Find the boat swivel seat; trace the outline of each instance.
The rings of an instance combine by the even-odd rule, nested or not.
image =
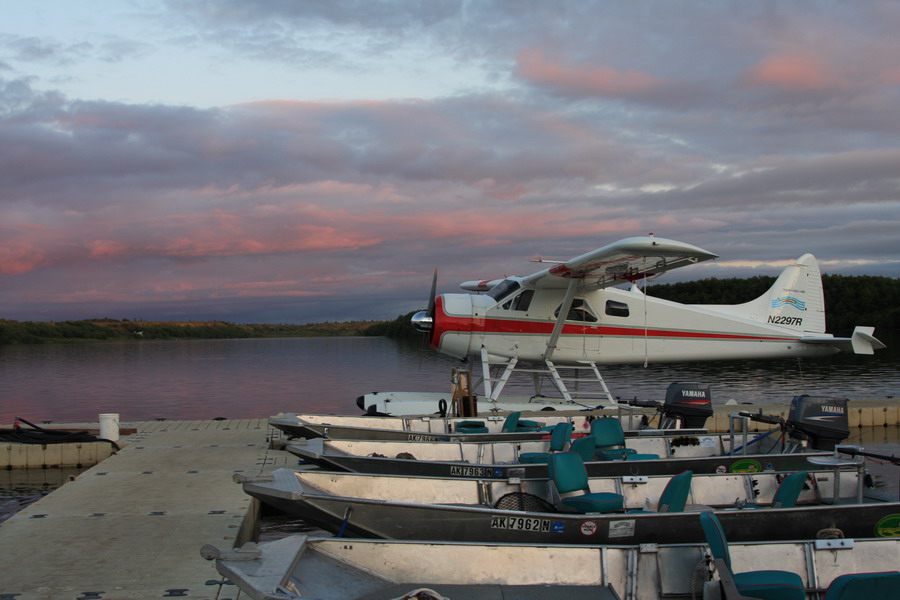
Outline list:
[[[582,437],[578,438],[572,440],[569,447],[570,450],[577,453],[581,457],[583,462],[589,462],[595,460],[594,452],[595,454],[596,444],[592,435]]]
[[[516,411],[508,414],[503,424],[501,432],[505,433],[539,431],[542,427],[541,423],[534,421],[521,419],[521,411]]]
[[[562,505],[578,513],[604,513],[622,511],[624,504],[624,497],[620,494],[609,492],[590,492],[588,476],[581,457],[574,451],[552,453],[548,464],[550,477],[560,497]],[[583,494],[563,497],[564,494],[581,490]]]
[[[618,419],[612,418],[602,418],[591,421],[591,434],[594,438],[595,444],[595,456],[600,460],[620,460],[625,459],[627,455],[637,453],[634,449],[625,448],[625,439],[624,432]]]
[[[808,472],[802,471],[787,475],[779,485],[773,497],[771,508],[791,508],[795,507],[800,494],[808,477]],[[735,507],[740,510],[766,508],[763,506],[752,504],[745,504]]]
[[[484,421],[476,420],[465,420],[457,423],[455,429],[457,433],[489,433],[489,428],[485,425]]]
[[[900,588],[900,571],[891,571],[887,572],[861,573],[839,575],[829,584],[824,600],[850,600],[884,598],[894,598]]]
[[[548,463],[551,453],[564,451],[571,437],[573,429],[572,423],[566,422],[556,423],[553,429],[550,440],[549,447],[550,452],[529,452],[521,453],[518,459],[520,463]]]
[[[690,493],[693,473],[690,469],[683,472],[672,477],[667,484],[662,493],[657,504],[657,508],[655,512],[661,513],[666,512],[684,512],[688,497]],[[653,512],[645,509],[629,510],[628,513],[647,512]]]
[[[806,600],[806,594],[802,579],[797,573],[777,570],[764,570],[733,573],[727,540],[720,521],[712,511],[700,512],[701,525],[712,555],[719,567],[726,569],[725,578],[720,572],[720,578],[732,581],[739,594],[746,597],[767,600]]]

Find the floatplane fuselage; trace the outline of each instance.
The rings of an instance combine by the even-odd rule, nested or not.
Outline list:
[[[677,268],[717,257],[712,253],[688,244],[649,236],[625,239],[552,266],[529,276],[462,283],[461,288],[478,294],[445,294],[432,299],[428,310],[415,314],[412,325],[428,334],[432,348],[460,359],[479,356],[483,363],[517,362],[557,365],[583,365],[744,359],[818,357],[845,350],[869,355],[883,346],[873,335],[872,327],[857,327],[851,338],[837,338],[825,332],[825,310],[820,271],[814,257],[807,253],[785,269],[767,293],[747,303],[735,305],[686,305],[653,297],[640,290],[634,282]],[[631,283],[628,289],[613,286]]]

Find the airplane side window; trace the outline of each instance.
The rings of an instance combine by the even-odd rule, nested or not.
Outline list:
[[[623,317],[629,317],[629,308],[626,303],[610,300],[606,301],[606,314],[610,316]]]
[[[514,299],[512,309],[518,311],[527,311],[529,307],[534,294],[534,290],[526,289]]]
[[[534,290],[524,290],[522,293],[510,299],[503,303],[502,308],[506,310],[523,311],[527,311],[534,293]]]
[[[516,291],[521,287],[519,283],[513,280],[505,280],[498,284],[488,291],[487,295],[498,301],[503,298],[510,295]]]
[[[569,310],[566,320],[571,321],[592,322],[596,322],[597,318],[593,314],[587,304],[581,299],[574,299],[571,307]],[[561,306],[556,309],[554,314],[558,318]]]

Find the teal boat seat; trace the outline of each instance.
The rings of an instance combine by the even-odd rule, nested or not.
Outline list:
[[[556,424],[551,435],[549,446],[550,452],[527,452],[519,454],[519,463],[548,463],[550,455],[555,452],[559,452],[564,450],[571,437],[573,425],[567,421]]]
[[[833,580],[827,589],[824,600],[869,600],[896,597],[900,588],[900,571],[848,574],[841,575]]]
[[[516,431],[540,431],[545,428],[542,422],[530,420],[520,419],[517,425]]]
[[[590,492],[587,473],[580,456],[576,452],[567,451],[550,454],[549,470],[550,477],[560,495],[580,490],[584,492],[581,496],[570,496],[560,499],[563,505],[579,513],[603,513],[619,511],[623,509],[624,503],[624,497],[620,494],[608,492]]]
[[[489,431],[484,422],[484,421],[473,420],[459,421],[456,426],[456,433],[486,433]]]
[[[504,433],[519,432],[540,431],[544,424],[535,421],[521,419],[521,411],[516,411],[508,414],[504,422],[501,431]]]
[[[581,458],[583,462],[590,462],[595,460],[594,454],[596,446],[593,436],[586,436],[572,440],[569,447],[570,451],[576,452]]]
[[[733,581],[738,592],[743,596],[768,600],[806,600],[806,592],[801,577],[795,573],[776,570],[765,570],[734,573],[731,562],[727,539],[720,521],[716,515],[710,511],[700,512],[700,521],[712,556],[721,562],[727,570],[729,578]]]
[[[773,498],[772,508],[791,508],[795,506],[809,474],[805,471],[794,473],[789,475],[782,481]]]
[[[636,460],[657,460],[660,458],[658,454],[642,453],[635,453],[626,454],[625,459],[629,461]]]
[[[805,471],[801,471],[786,476],[779,486],[773,498],[771,508],[791,508],[796,506],[797,501],[809,474]],[[747,504],[737,507],[740,510],[766,508],[755,504]]]
[[[596,447],[595,452],[595,456],[600,460],[624,460],[627,455],[637,453],[634,449],[625,448],[625,439],[624,432],[618,420],[613,418],[602,418],[596,419],[591,423],[591,434],[594,438]]]
[[[690,493],[693,473],[690,469],[683,472],[672,477],[667,484],[662,493],[657,504],[656,512],[660,513],[667,512],[683,512],[687,503],[687,499]],[[643,510],[630,510],[629,513],[651,512]]]
[[[516,411],[508,414],[505,419],[501,431],[504,433],[508,433],[515,432],[519,422],[521,415],[521,411]]]

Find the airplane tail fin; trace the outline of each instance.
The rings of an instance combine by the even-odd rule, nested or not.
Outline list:
[[[723,312],[807,333],[824,333],[826,329],[824,299],[821,275],[816,259],[812,254],[804,254],[794,264],[787,266],[768,291],[756,299],[746,303],[737,305],[708,307]]]
[[[824,333],[826,329],[824,297],[821,275],[816,258],[811,254],[804,254],[796,262],[785,269],[767,293],[763,295],[767,305],[766,322],[809,333]]]

